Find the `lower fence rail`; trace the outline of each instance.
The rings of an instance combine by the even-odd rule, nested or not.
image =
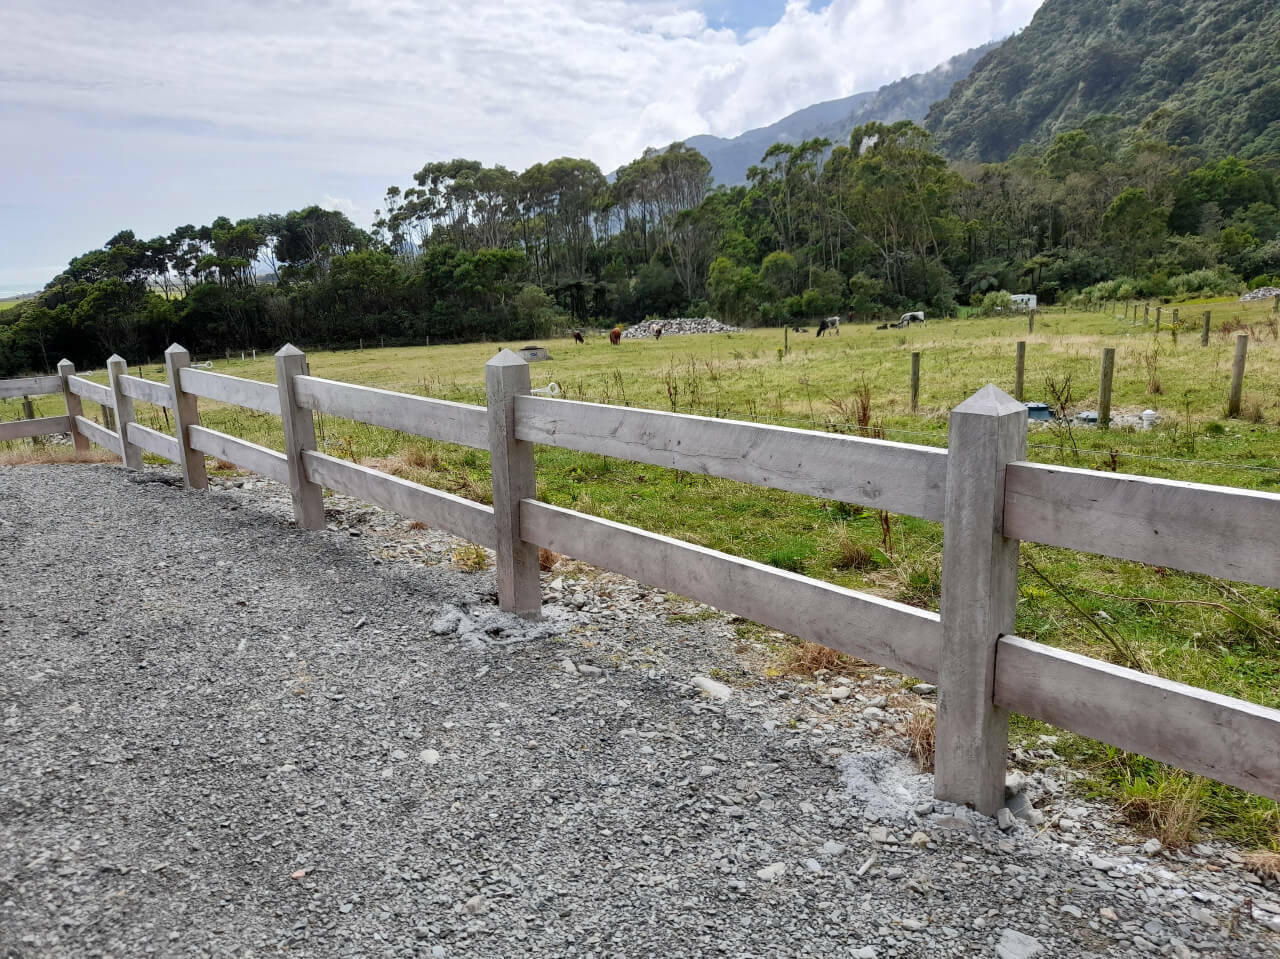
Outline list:
[[[54,416],[23,420],[18,420],[0,423],[0,441],[6,441],[68,432],[72,426],[69,416]]]

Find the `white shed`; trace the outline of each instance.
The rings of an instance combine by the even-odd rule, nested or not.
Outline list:
[[[1037,309],[1037,296],[1033,294],[1012,294],[1011,298],[1013,303],[1013,309],[1021,311],[1033,311]]]

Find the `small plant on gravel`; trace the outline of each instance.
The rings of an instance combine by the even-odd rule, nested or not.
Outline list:
[[[1176,771],[1158,769],[1152,777],[1130,776],[1122,788],[1121,809],[1129,820],[1142,832],[1155,836],[1165,847],[1178,848],[1191,842],[1204,816],[1204,801],[1206,797],[1206,782],[1203,778]]]
[[[545,548],[539,548],[539,569],[543,572],[548,572],[554,569],[563,558],[560,554]]]
[[[837,651],[813,642],[802,641],[789,646],[783,654],[783,664],[787,673],[802,675],[811,675],[824,670],[831,673],[852,673],[865,664]]]
[[[936,734],[936,712],[929,704],[919,704],[908,715],[905,730],[911,755],[925,772],[931,771],[934,765]]]
[[[1247,854],[1243,857],[1245,866],[1261,878],[1280,882],[1280,852],[1273,850],[1259,850]]]
[[[457,549],[452,553],[451,560],[454,566],[463,572],[479,572],[489,568],[490,562],[487,551],[482,547],[475,545],[467,545]]]
[[[408,529],[418,531],[426,530],[429,528],[428,524],[418,520],[413,520],[408,525]]]

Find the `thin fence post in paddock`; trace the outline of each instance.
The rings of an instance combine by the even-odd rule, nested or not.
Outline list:
[[[911,355],[911,379],[910,390],[911,412],[913,414],[917,413],[920,382],[920,363],[921,353],[917,351],[913,351]]]
[[[1003,536],[1004,487],[1006,464],[1026,457],[1027,407],[994,386],[988,385],[951,412],[946,486],[941,610],[942,644],[940,651],[936,735],[936,798],[970,805],[983,814],[992,815],[1003,805],[1008,737],[1008,711],[993,704],[996,648],[1001,635],[1012,633],[1017,599],[1018,541]]]
[[[23,396],[21,402],[23,417],[28,420],[32,420],[36,418],[33,403],[29,396]],[[46,440],[41,436],[33,436],[31,439],[33,446],[43,446]]]
[[[1155,320],[1155,326],[1154,331],[1157,335],[1160,332],[1162,315],[1162,307],[1156,307]]]
[[[1149,322],[1150,316],[1150,303],[1144,303],[1143,324],[1145,325]]]
[[[1244,375],[1249,337],[1248,333],[1238,333],[1236,339],[1236,344],[1233,363],[1227,417],[1237,417],[1240,413]]]
[[[538,547],[522,539],[520,528],[520,500],[536,496],[536,481],[533,444],[516,438],[515,400],[517,396],[530,394],[530,369],[523,358],[508,349],[504,349],[486,363],[485,370],[494,513],[496,528],[496,570],[500,609],[524,616],[537,616],[541,611]]]
[[[1115,348],[1104,348],[1102,356],[1098,416],[1098,429],[1109,429],[1111,415],[1112,388],[1115,358]]]
[[[188,489],[207,490],[208,484],[204,454],[191,446],[188,431],[189,426],[199,426],[197,395],[186,392],[181,385],[181,370],[191,366],[190,354],[186,349],[175,343],[165,350],[165,367],[173,401],[175,437],[178,443],[179,456],[185,484]]]
[[[89,448],[89,442],[78,427],[76,418],[83,415],[83,408],[81,398],[70,390],[69,377],[75,374],[75,365],[65,358],[57,364],[57,372],[61,380],[69,424],[69,431],[75,449],[80,452],[87,452]]]
[[[1035,319],[1035,310],[1030,310],[1028,316],[1028,333],[1034,333]]]
[[[133,399],[123,392],[120,378],[128,373],[128,367],[126,361],[116,353],[107,360],[106,367],[108,372],[109,384],[115,403],[117,430],[121,445],[122,461],[127,468],[134,470],[142,470],[142,449],[131,442],[128,437],[128,424],[134,421],[134,412]]]
[[[302,453],[317,449],[313,412],[295,402],[294,376],[308,375],[309,369],[305,354],[291,344],[287,344],[275,354],[276,370],[290,487],[296,525],[301,528],[320,530],[325,528],[325,522],[322,487],[308,479]]]
[[[1015,398],[1020,402],[1024,401],[1024,378],[1026,347],[1026,341],[1017,341],[1016,348],[1015,389]]]
[[[1209,343],[1211,324],[1211,311],[1204,311],[1202,322],[1201,343],[1201,347],[1207,347]]]

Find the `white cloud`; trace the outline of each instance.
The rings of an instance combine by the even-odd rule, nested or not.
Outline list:
[[[351,199],[342,197],[335,197],[329,194],[325,194],[318,205],[323,209],[340,212],[353,219],[356,217],[358,210],[357,206]]]
[[[165,0],[6,0],[0,7],[0,36],[7,38],[0,67],[0,129],[41,127],[32,150],[0,150],[0,210],[34,202],[65,206],[68,223],[50,223],[50,234],[69,246],[34,250],[0,241],[0,265],[44,262],[81,251],[106,237],[80,238],[70,217],[93,208],[100,217],[128,220],[120,211],[141,211],[153,231],[204,217],[204,210],[285,209],[322,197],[367,212],[379,205],[381,184],[404,183],[425,161],[464,156],[517,169],[561,155],[588,157],[608,171],[644,150],[701,132],[731,136],[812,103],[879,86],[1026,24],[1041,0],[830,0],[790,0],[778,22],[741,35],[710,21],[698,0],[191,0],[178,5]],[[704,0],[708,8],[724,9],[724,0]]]

